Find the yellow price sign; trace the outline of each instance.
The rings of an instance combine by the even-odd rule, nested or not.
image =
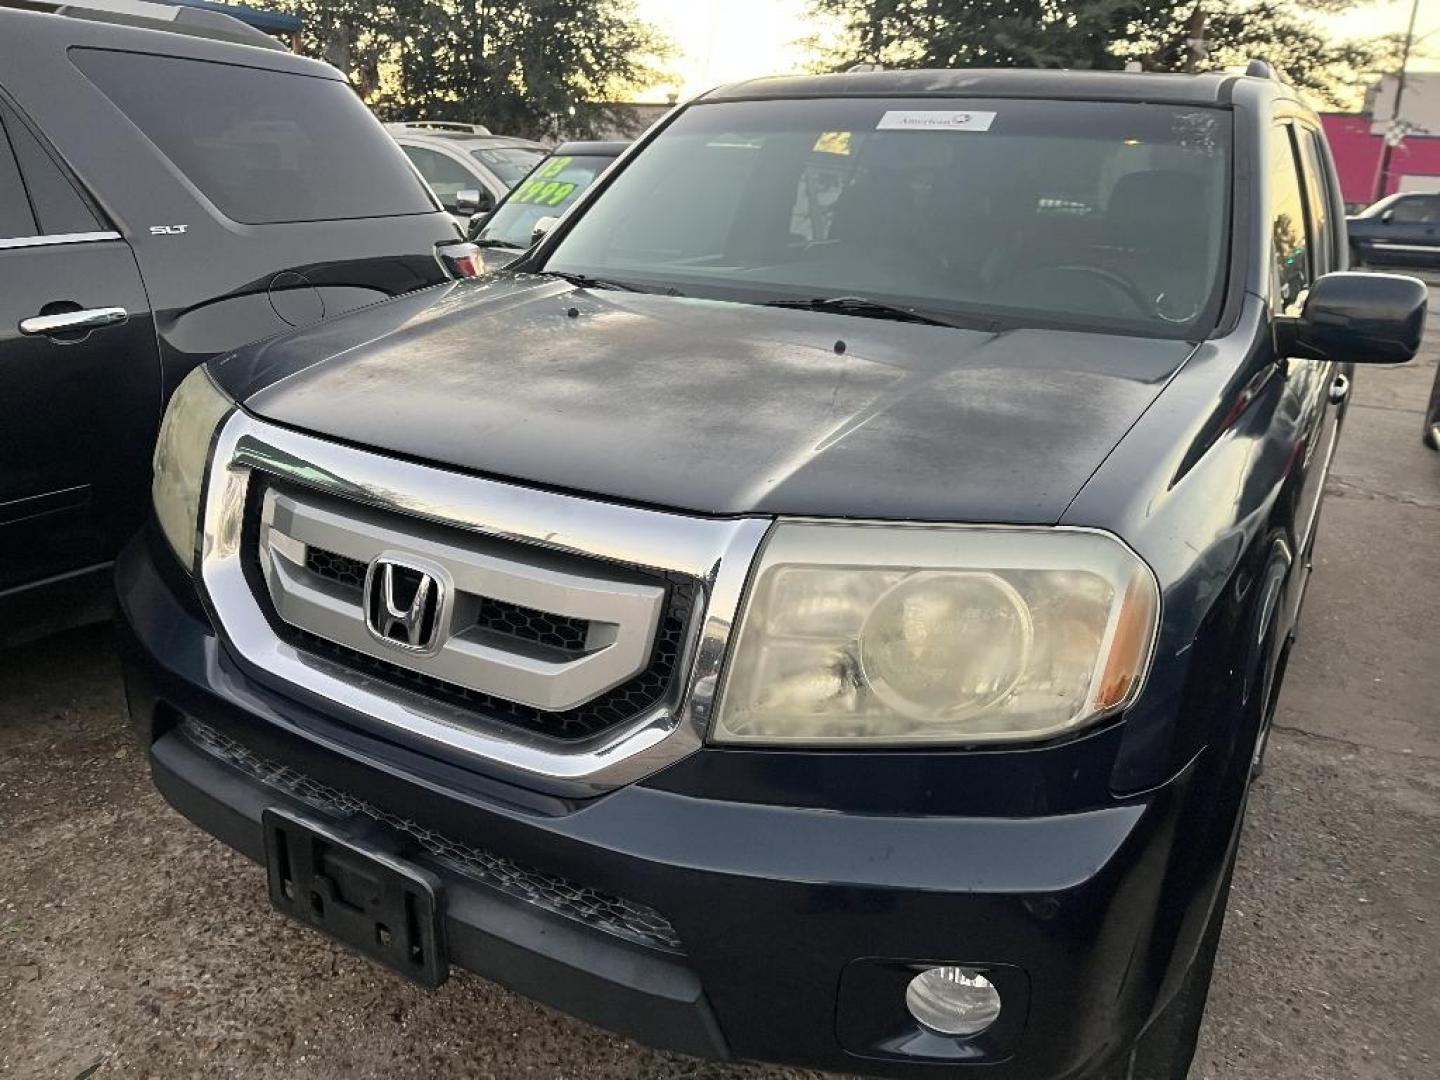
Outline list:
[[[560,182],[537,178],[525,183],[511,195],[508,201],[513,204],[524,205],[536,205],[554,207],[564,202],[575,190],[577,185],[572,182]]]
[[[526,205],[557,206],[564,202],[576,189],[576,183],[555,180],[573,162],[573,156],[554,157],[537,170],[512,193],[508,201],[513,204]]]

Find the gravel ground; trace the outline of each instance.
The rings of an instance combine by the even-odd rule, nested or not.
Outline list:
[[[420,991],[349,956],[269,911],[260,871],[179,819],[151,789],[142,755],[130,744],[110,633],[91,627],[0,654],[0,1075],[77,1080],[81,1077],[412,1078],[429,1077],[796,1078],[796,1071],[720,1067],[654,1053],[462,974],[435,993]],[[1254,791],[1194,1080],[1431,1080],[1440,1075],[1440,525],[1440,459],[1419,446],[1420,416],[1440,350],[1440,326],[1433,317],[1427,358],[1406,370],[1362,372],[1325,512],[1317,574],[1284,694],[1268,770]]]

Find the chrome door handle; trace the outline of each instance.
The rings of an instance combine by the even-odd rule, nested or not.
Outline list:
[[[53,335],[63,333],[85,332],[126,322],[129,318],[126,309],[119,307],[103,307],[45,315],[39,315],[24,319],[19,324],[19,331],[25,335]]]
[[[1344,374],[1337,374],[1331,384],[1328,393],[1329,403],[1335,405],[1341,404],[1347,398],[1350,387],[1350,380]]]

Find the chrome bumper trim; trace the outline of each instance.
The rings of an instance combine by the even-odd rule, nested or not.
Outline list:
[[[771,523],[769,519],[751,517],[715,519],[625,506],[530,488],[390,458],[275,427],[237,410],[217,433],[206,489],[200,574],[203,593],[221,635],[232,653],[264,677],[331,701],[380,730],[395,729],[527,786],[573,795],[593,795],[637,780],[698,749],[707,729],[722,664],[752,561]],[[573,746],[535,735],[385,683],[285,642],[273,630],[244,571],[242,541],[251,477],[256,471],[319,492],[437,524],[640,569],[677,573],[693,579],[702,591],[680,666],[686,677],[678,707],[657,706],[617,729]]]

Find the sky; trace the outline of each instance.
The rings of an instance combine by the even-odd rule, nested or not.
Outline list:
[[[712,86],[761,75],[787,73],[803,69],[809,58],[802,42],[822,29],[806,18],[806,0],[635,0],[639,16],[663,29],[679,50],[668,66],[678,77],[677,82],[647,96],[662,99],[671,91],[683,98]],[[1377,0],[1359,5],[1352,12],[1328,20],[1339,34],[1356,35],[1404,32],[1412,0]],[[1440,0],[1421,0],[1416,39],[1431,35],[1419,48],[1433,54],[1431,58],[1417,57],[1411,68],[1440,70]]]
[[[679,51],[667,67],[679,76],[679,83],[661,88],[684,98],[713,86],[762,75],[790,73],[804,68],[808,57],[802,41],[816,32],[805,16],[806,0],[636,0],[637,13],[666,33]]]
[[[1381,0],[1377,2],[1361,5],[1343,15],[1326,19],[1338,33],[1345,35],[1363,36],[1371,34],[1404,33],[1412,6],[1412,0]],[[1440,0],[1420,0],[1415,30],[1415,52],[1408,70],[1440,71]]]

